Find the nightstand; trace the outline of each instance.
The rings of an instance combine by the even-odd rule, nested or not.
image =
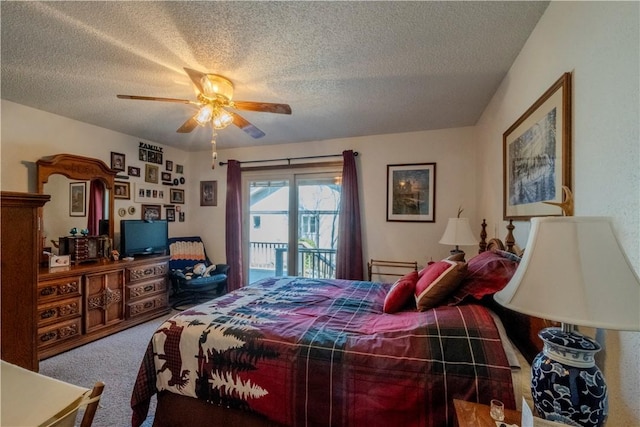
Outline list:
[[[489,414],[489,406],[482,404],[455,399],[454,400],[454,405],[456,413],[457,427],[496,427],[495,421],[494,421]],[[504,409],[505,416],[504,423],[521,425],[521,412],[516,410]]]

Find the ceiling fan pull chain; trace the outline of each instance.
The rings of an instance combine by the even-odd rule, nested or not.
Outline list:
[[[215,129],[213,129],[211,144],[212,152],[212,169],[215,169],[215,165],[217,157],[216,140],[217,132],[216,134]]]

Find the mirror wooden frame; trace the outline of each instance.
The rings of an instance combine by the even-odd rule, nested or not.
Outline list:
[[[37,161],[37,191],[40,195],[44,193],[44,186],[48,181],[50,176],[57,174],[62,175],[72,180],[91,181],[97,179],[103,182],[106,190],[108,190],[109,206],[109,238],[113,240],[114,234],[114,191],[115,177],[118,172],[110,168],[102,161],[98,159],[69,154],[60,154],[56,155],[44,157]],[[44,246],[42,231],[43,217],[43,208],[38,208],[38,217],[40,226],[39,235],[39,253],[41,253]]]

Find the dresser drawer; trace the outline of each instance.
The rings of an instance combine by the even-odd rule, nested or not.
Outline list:
[[[68,339],[81,336],[81,328],[82,318],[78,316],[78,318],[44,327],[38,329],[37,343],[39,348],[59,343]]]
[[[72,298],[66,299],[46,304],[38,304],[37,315],[38,327],[80,316],[82,313],[82,298],[80,296]]]
[[[64,278],[39,282],[37,288],[37,299],[39,304],[61,298],[61,297],[80,296],[81,294],[81,284],[82,276],[71,276]]]
[[[136,266],[126,267],[126,281],[127,283],[135,281],[143,280],[161,276],[166,276],[168,271],[168,262],[160,262],[156,263],[153,263]]]
[[[127,286],[126,293],[127,291],[127,301],[135,299],[143,298],[159,292],[166,292],[167,288],[167,280],[165,276],[161,278],[156,278],[156,279],[143,282],[138,282]]]
[[[153,311],[167,308],[168,298],[166,293],[129,303],[127,305],[127,318],[129,318],[137,316]]]

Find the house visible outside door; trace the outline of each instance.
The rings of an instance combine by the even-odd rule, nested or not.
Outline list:
[[[249,277],[248,284],[265,277],[287,275],[334,278],[338,232],[338,217],[340,198],[341,169],[334,166],[332,168],[301,170],[243,172],[243,183],[244,207],[243,212],[244,236],[248,236],[244,249],[245,269],[245,277]]]

